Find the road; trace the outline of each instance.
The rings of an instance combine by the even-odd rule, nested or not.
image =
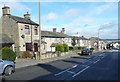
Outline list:
[[[109,51],[102,52],[96,53],[94,54],[89,56],[77,55],[77,56],[65,59],[54,61],[48,63],[40,64],[35,65],[21,68],[17,69],[16,68],[16,72],[13,75],[9,76],[2,76],[3,81],[10,80],[30,80],[28,81],[35,80],[118,80],[118,55],[120,52],[119,52],[116,50],[111,50]]]

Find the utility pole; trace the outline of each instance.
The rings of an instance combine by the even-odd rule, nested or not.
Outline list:
[[[40,58],[42,54],[41,45],[41,30],[40,17],[40,0],[38,0],[38,11],[39,23],[39,60],[42,58]]]
[[[101,29],[98,29],[98,52],[99,50],[99,30]]]

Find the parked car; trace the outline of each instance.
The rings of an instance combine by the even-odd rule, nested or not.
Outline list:
[[[82,52],[82,55],[86,54],[87,55],[91,55],[92,54],[92,50],[88,49],[82,49],[81,54]]]
[[[15,72],[15,66],[14,62],[0,59],[0,74],[4,74],[9,76],[10,75]]]

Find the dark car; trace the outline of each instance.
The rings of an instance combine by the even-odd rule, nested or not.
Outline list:
[[[91,55],[92,54],[92,50],[88,49],[82,49],[81,53],[83,54],[81,55]]]
[[[0,59],[0,74],[10,75],[15,72],[15,66],[14,62]]]

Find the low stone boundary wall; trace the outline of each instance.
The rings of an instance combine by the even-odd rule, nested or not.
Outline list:
[[[63,52],[53,52],[45,53],[41,55],[40,59],[46,59],[50,58],[59,57],[71,55],[74,55],[79,54],[77,53],[81,51],[79,50],[80,51],[74,50],[76,51]]]

